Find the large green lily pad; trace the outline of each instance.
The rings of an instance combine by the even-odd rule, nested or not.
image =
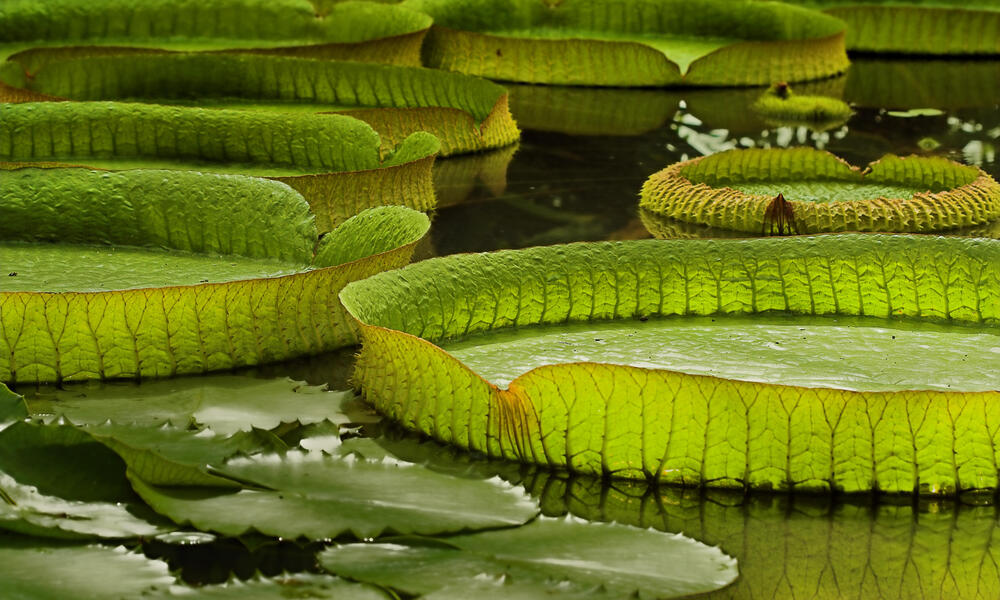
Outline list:
[[[809,148],[735,150],[677,163],[649,177],[643,188],[639,206],[662,216],[697,224],[759,234],[771,234],[864,231],[930,232],[982,224],[1000,217],[1000,186],[983,170],[935,157],[899,157],[889,154],[860,171],[830,153]]]
[[[111,170],[164,169],[251,175],[282,181],[301,193],[309,203],[321,234],[368,207],[397,204],[424,211],[433,207],[432,164],[441,144],[431,135],[421,131],[408,136],[386,159],[381,157],[381,140],[368,124],[345,115],[283,114],[107,102],[33,102],[0,105],[0,161],[81,165]]]
[[[1000,329],[1000,243],[992,240],[855,234],[804,238],[697,241],[648,241],[571,245],[433,259],[346,286],[340,297],[362,328],[363,347],[354,378],[368,400],[393,420],[446,442],[486,455],[598,474],[715,487],[854,492],[875,489],[890,492],[942,495],[997,488],[992,429],[1000,417],[995,381],[976,379],[975,368],[964,370],[965,347],[978,349],[981,364],[988,364]],[[815,362],[779,364],[779,347],[814,336],[836,316],[869,317],[853,323],[884,330],[845,327],[850,340],[886,337],[872,352],[892,350],[892,334],[909,350],[921,345],[912,335],[930,335],[937,349],[952,335],[973,335],[939,358],[938,370],[968,375],[963,392],[933,390],[920,380],[859,385],[848,381],[866,367],[879,372],[878,358],[868,357],[848,375],[819,371]],[[578,355],[557,343],[565,327],[539,350],[525,352],[552,364],[535,368],[498,387],[442,348],[468,336],[540,326],[607,322],[625,364],[607,364],[598,334],[586,340],[591,352]],[[716,317],[723,348],[740,345],[726,340],[726,319],[773,312],[819,317],[807,325],[797,317],[785,334],[775,338],[771,314],[747,343],[772,352],[759,370],[742,364],[743,375],[713,360],[714,375],[692,374],[676,363],[663,364],[657,337],[685,316]],[[649,326],[651,357],[629,347],[628,331],[643,331]],[[826,360],[843,352],[845,366],[863,359],[835,346],[826,350]],[[974,329],[923,329],[925,322]],[[701,335],[682,326],[681,339]],[[787,385],[782,370],[787,367],[795,385]],[[702,319],[690,326],[713,327]],[[727,333],[743,332],[742,324]]]
[[[406,263],[429,224],[426,216],[402,207],[380,207],[353,218],[323,239],[314,258],[317,232],[303,197],[281,183],[245,177],[143,170],[110,173],[82,169],[0,169],[0,235],[6,282],[0,294],[0,380],[13,382],[157,376],[210,371],[316,353],[355,343],[355,333],[338,307],[336,294],[346,281]]]
[[[426,130],[441,139],[443,156],[505,146],[516,141],[520,135],[507,108],[507,95],[503,87],[475,77],[423,68],[257,55],[197,54],[184,53],[88,56],[89,49],[80,49],[76,56],[49,60],[29,73],[16,59],[3,66],[7,82],[16,88],[9,99],[23,101],[35,93],[36,99],[115,100],[288,112],[341,112],[368,122],[381,136],[384,151],[391,151],[413,133]]]
[[[678,0],[637,1],[633,0],[568,0],[560,3],[537,0],[474,0],[458,3],[448,0],[409,0],[402,5],[428,13],[434,20],[424,54],[428,66],[511,81],[572,85],[641,86],[686,85],[765,85],[773,82],[816,79],[842,72],[848,64],[843,44],[844,24],[835,18],[784,4],[743,1],[705,0],[695,3]],[[797,61],[787,61],[787,55],[796,55]]]
[[[958,0],[793,0],[793,3],[821,10],[844,21],[847,25],[847,48],[854,51],[899,54],[963,55],[1000,55],[1000,38],[996,35],[1000,27],[1000,6],[987,0],[974,0],[970,2]]]
[[[309,0],[53,0],[40,4],[31,0],[8,0],[0,12],[0,58],[29,49],[34,61],[65,52],[68,46],[99,46],[111,53],[173,50],[232,51],[295,55],[420,65],[420,47],[431,21],[426,16],[397,7],[365,2],[342,2],[330,7],[320,17]]]

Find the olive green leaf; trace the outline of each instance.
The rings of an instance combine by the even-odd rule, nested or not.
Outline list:
[[[94,538],[129,538],[154,535],[170,529],[139,502],[125,477],[125,465],[116,455],[84,433],[69,425],[44,425],[22,422],[6,427],[0,435],[0,529],[44,537],[79,539]]]
[[[393,597],[376,587],[366,584],[352,582],[327,575],[306,573],[295,573],[266,577],[259,575],[245,581],[234,578],[225,584],[199,586],[195,592],[192,588],[176,586],[167,591],[145,596],[151,598],[164,598],[187,597],[194,593],[200,598],[231,598],[241,600],[273,600],[277,598],[302,598],[338,600],[342,599],[361,600],[391,600]]]
[[[210,107],[297,112],[341,112],[368,122],[380,134],[384,151],[390,151],[418,130],[432,133],[442,141],[442,156],[502,147],[517,141],[519,134],[507,108],[507,96],[503,87],[475,77],[424,68],[245,54],[158,54],[87,56],[83,48],[75,57],[50,61],[27,77],[16,73],[8,81],[22,98],[30,91],[39,94],[37,99],[62,98],[77,100],[123,100]],[[17,71],[8,65],[6,71]]]
[[[1000,62],[991,60],[923,57],[919,60],[911,59],[868,57],[853,63],[847,75],[843,99],[858,106],[894,109],[933,108],[949,111],[966,108],[992,108],[1000,94]]]
[[[1000,44],[995,33],[1000,27],[1000,7],[989,1],[936,0],[932,3],[919,0],[793,0],[792,3],[819,9],[844,21],[847,25],[847,49],[856,51],[898,54],[973,55],[1000,55]]]
[[[774,126],[805,123],[815,130],[822,131],[843,125],[852,113],[850,107],[841,100],[824,96],[796,95],[787,83],[775,83],[754,103],[753,108],[764,117],[766,122]]]
[[[157,376],[204,372],[322,352],[355,343],[356,337],[335,296],[346,281],[405,264],[430,225],[426,216],[402,207],[378,207],[355,217],[321,240],[315,258],[316,230],[303,198],[283,184],[246,177],[142,170],[111,173],[80,169],[0,168],[0,240],[0,251],[7,275],[0,296],[0,381],[38,381]]]
[[[603,482],[597,479],[536,470],[521,482],[539,499],[544,514],[555,517],[569,513],[588,520],[613,522],[669,532],[682,532],[707,544],[716,544],[739,561],[741,577],[731,586],[707,597],[746,600],[754,598],[827,599],[855,600],[897,597],[936,599],[991,597],[1000,592],[996,556],[1000,551],[995,506],[979,504],[973,497],[970,504],[926,500],[915,504],[878,502],[869,496],[835,499],[827,497],[749,495],[714,490],[704,496],[699,490],[652,486],[636,481]]]
[[[162,589],[175,583],[165,562],[149,559],[121,547],[113,548],[105,546],[44,543],[26,537],[0,535],[0,587],[8,598],[30,598],[34,600],[62,600],[70,597],[82,600],[100,600],[134,598],[156,589]]]
[[[678,163],[652,175],[643,186],[640,207],[676,220],[751,233],[776,235],[844,231],[930,232],[983,224],[1000,217],[1000,185],[983,170],[937,157],[899,157],[888,154],[862,171],[827,152],[809,148],[733,150]]]
[[[720,487],[948,494],[997,488],[992,432],[999,418],[996,382],[961,367],[967,349],[977,350],[982,365],[995,358],[1000,320],[1000,243],[993,240],[850,234],[846,235],[748,240],[660,241],[579,244],[432,259],[346,286],[340,299],[362,327],[363,346],[354,379],[368,401],[393,420],[445,442],[486,455],[591,473]],[[786,385],[781,367],[771,365],[787,341],[816,334],[794,321],[784,334],[768,339],[769,320],[762,321],[757,349],[775,351],[739,379],[705,374],[705,366],[681,357],[665,370],[662,349],[649,353],[642,344],[630,354],[628,331],[683,323],[683,316],[753,316],[771,312],[821,317],[808,327],[822,327],[843,316],[867,317],[859,331],[849,342],[814,348],[813,354],[850,357],[849,343],[885,336],[870,358],[908,362],[918,334],[945,358],[925,354],[923,364],[943,378],[972,376],[955,391],[887,380],[913,391],[846,385],[842,368],[818,377],[806,387]],[[515,378],[505,387],[495,385],[442,348],[478,333],[483,344],[512,329],[539,325],[541,334],[567,324],[603,322],[615,339],[590,338],[591,362],[562,353],[556,337],[536,352],[539,366]],[[899,356],[892,353],[892,336],[909,336]],[[624,364],[606,364],[601,356],[621,351]],[[785,368],[790,377],[814,368],[794,363]]]
[[[737,576],[736,562],[718,549],[708,547],[686,537],[620,525],[587,523],[576,519],[541,518],[521,527],[407,543],[405,538],[399,542],[351,544],[332,547],[320,554],[320,564],[330,572],[357,580],[375,583],[416,595],[426,594],[447,588],[456,594],[464,588],[467,593],[479,583],[492,580],[499,584],[492,597],[502,597],[508,583],[513,584],[515,590],[527,583],[534,585],[537,594],[556,593],[562,588],[574,597],[594,588],[602,588],[615,598],[635,594],[645,598],[665,598],[712,591],[731,583]]]
[[[323,386],[311,386],[285,378],[267,379],[241,375],[216,375],[194,378],[179,378],[142,382],[92,382],[27,392],[27,402],[31,415],[49,422],[62,417],[78,425],[99,425],[109,420],[122,425],[154,427],[170,422],[178,426],[194,423],[224,435],[255,429],[272,430],[282,423],[298,422],[302,424],[316,423],[327,419],[344,420],[339,406],[348,397],[354,397],[352,392],[327,392]]]
[[[2,383],[0,383],[0,426],[5,426],[11,423],[22,420],[28,417],[29,413],[23,397],[13,392]]]
[[[97,46],[109,53],[162,52],[166,50],[232,51],[281,54],[420,65],[420,47],[431,21],[425,16],[399,7],[365,2],[345,2],[329,7],[321,17],[308,0],[98,0],[50,0],[43,6],[31,0],[10,0],[5,2],[0,17],[0,58],[29,48],[31,70],[52,56],[76,52],[74,46]]]
[[[766,85],[778,80],[793,81],[824,78],[845,70],[848,64],[843,42],[844,22],[817,12],[777,3],[718,0],[704,0],[695,4],[678,0],[637,1],[633,0],[584,0],[554,3],[531,0],[409,0],[402,5],[428,13],[434,20],[424,53],[426,63],[432,67],[512,81],[570,85],[641,86],[661,85]],[[787,61],[788,55],[796,55],[797,61]]]
[[[0,104],[0,161],[23,162],[53,162],[118,170],[148,168],[254,175],[284,182],[302,194],[309,203],[321,233],[329,231],[343,221],[369,207],[396,202],[422,211],[433,207],[431,168],[441,143],[427,132],[414,132],[382,160],[380,137],[367,123],[344,115],[285,114],[107,102],[31,102],[18,104]]]
[[[360,539],[388,532],[434,534],[523,524],[537,514],[537,507],[518,490],[499,481],[457,477],[438,473],[422,466],[388,459],[376,461],[347,457],[335,457],[319,452],[290,452],[283,455],[267,454],[235,459],[212,470],[217,474],[266,489],[223,490],[206,488],[162,487],[147,482],[135,473],[130,474],[134,488],[153,509],[179,523],[228,535],[239,535],[252,531],[287,538],[327,539],[349,532]]]

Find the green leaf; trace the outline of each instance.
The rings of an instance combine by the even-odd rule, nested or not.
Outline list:
[[[384,146],[390,150],[416,131],[426,131],[441,139],[443,156],[505,146],[518,140],[519,134],[507,108],[506,90],[498,85],[476,77],[424,68],[245,54],[138,54],[86,56],[88,52],[103,53],[99,48],[80,48],[73,56],[53,58],[21,80],[20,94],[35,92],[40,100],[63,98],[78,100],[122,100],[207,107],[292,112],[345,112],[370,124],[380,135]],[[17,76],[8,77],[16,88]]]
[[[983,170],[935,157],[885,155],[862,171],[829,153],[811,148],[734,150],[675,164],[649,177],[642,189],[640,206],[659,215],[686,222],[759,234],[811,233],[848,231],[931,232],[986,223],[1000,217],[1000,185]]]
[[[703,0],[695,4],[678,0],[660,0],[655,2],[591,0],[563,3],[534,2],[530,0],[470,0],[459,3],[448,0],[409,0],[402,5],[431,15],[435,24],[428,37],[424,55],[428,66],[512,81],[555,84],[625,86],[676,85],[766,85],[776,81],[814,79],[843,71],[848,63],[843,44],[844,23],[811,10],[774,3]],[[800,60],[789,62],[784,57],[793,52]]]
[[[149,484],[133,473],[132,482],[135,489],[155,510],[179,523],[228,535],[239,535],[252,531],[287,538],[327,539],[348,533],[360,538],[377,536],[386,532],[432,534],[522,524],[536,514],[538,508],[517,490],[496,480],[480,480],[442,475],[421,466],[389,460],[375,461],[333,457],[317,453],[301,453],[292,451],[283,456],[267,455],[235,459],[213,470],[221,475],[269,489],[232,491],[161,487]]]
[[[25,419],[29,416],[28,410],[23,397],[13,392],[4,384],[0,382],[0,426]]]
[[[662,369],[634,352],[620,365],[578,361],[535,368],[501,389],[438,346],[469,335],[539,325],[615,321],[637,328],[653,317],[762,315],[766,313],[837,317],[852,315],[878,319],[891,336],[913,324],[941,322],[943,333],[976,330],[969,344],[988,362],[1000,321],[1000,242],[987,239],[849,235],[747,240],[661,241],[579,244],[431,259],[350,285],[341,294],[342,303],[362,327],[363,345],[354,380],[371,404],[401,425],[474,452],[581,472],[718,487],[851,492],[872,490],[937,495],[996,489],[995,443],[989,433],[1000,420],[998,391],[852,391],[824,385],[806,388],[778,381],[752,382]],[[965,350],[945,355],[939,370],[961,373]],[[980,380],[973,389],[994,390],[992,382]],[[627,347],[630,339],[623,335],[617,345]]]
[[[33,52],[33,68],[50,53],[58,55],[62,47],[74,44],[107,47],[109,52],[117,53],[152,48],[175,50],[239,50],[418,65],[420,43],[431,21],[427,17],[398,7],[361,2],[345,2],[333,7],[321,18],[308,0],[208,0],[196,3],[167,0],[102,0],[98,2],[82,2],[78,0],[52,0],[42,8],[30,0],[9,0],[0,16],[0,37],[5,43],[0,52],[2,58],[25,48],[55,46],[48,51]]]
[[[754,104],[753,108],[764,117],[766,122],[774,126],[792,125],[807,123],[813,130],[823,131],[843,125],[852,114],[850,107],[842,100],[825,96],[815,96],[794,94],[787,83],[773,84]]]
[[[373,600],[389,600],[393,597],[373,586],[351,582],[325,575],[302,573],[264,577],[259,575],[247,581],[235,579],[221,585],[199,586],[194,593],[200,598],[231,598],[241,600],[273,600],[277,598],[289,598]],[[151,595],[150,598],[181,597],[189,597],[193,591],[188,588],[174,587],[171,592]]]
[[[131,475],[141,478],[154,485],[187,486],[240,487],[235,481],[209,473],[209,466],[223,463],[229,457],[263,451],[281,451],[285,449],[284,444],[272,434],[263,431],[239,432],[230,436],[222,435],[207,429],[198,431],[164,425],[156,428],[124,426],[111,423],[87,427],[86,432],[115,452],[125,461]]]
[[[8,598],[29,598],[33,600],[62,600],[70,597],[82,600],[101,600],[135,598],[144,593],[173,584],[176,580],[168,573],[168,567],[164,562],[149,559],[121,548],[60,544],[47,544],[18,536],[0,536],[0,586]]]
[[[0,381],[24,382],[161,376],[203,372],[292,358],[354,344],[357,336],[339,306],[336,294],[347,281],[407,263],[415,246],[430,226],[426,216],[402,207],[384,207],[345,223],[348,229],[321,243],[321,253],[308,270],[317,231],[301,197],[283,184],[243,177],[152,171],[105,173],[80,169],[0,168],[0,236],[37,242],[31,246],[11,246],[13,255],[25,260],[0,297],[4,326],[0,331]],[[207,256],[185,255],[187,281],[176,272],[149,265],[148,258],[165,256],[130,250],[107,260],[107,250],[93,249],[90,264],[51,241],[108,245],[111,252],[130,244],[152,244]],[[269,269],[293,260],[294,275],[211,284],[206,281],[211,273],[222,277],[233,263],[247,263],[238,254],[271,259]],[[329,256],[322,249],[330,245],[368,249],[376,254],[353,253]],[[115,290],[96,293],[81,293],[100,283]],[[131,253],[141,257],[143,269],[122,258]],[[25,290],[58,289],[69,293],[37,293]],[[427,143],[427,136],[414,135],[411,144]],[[338,258],[352,259],[349,264],[335,264]],[[367,237],[372,230],[380,232],[376,239]],[[93,276],[99,264],[103,278]]]
[[[107,102],[31,102],[18,104],[0,104],[0,161],[29,162],[54,162],[118,170],[150,168],[250,175],[283,181],[301,193],[310,204],[320,232],[328,232],[346,219],[372,206],[381,206],[383,196],[425,211],[434,206],[430,167],[441,144],[430,134],[417,132],[400,141],[393,153],[407,159],[381,161],[382,145],[378,134],[367,123],[348,116],[333,114],[292,114]]]
[[[516,585],[532,584],[537,590],[570,586],[570,590],[581,594],[585,589],[601,586],[618,597],[637,593],[643,597],[666,598],[711,591],[730,584],[737,576],[736,562],[716,548],[710,548],[683,536],[611,524],[594,524],[572,519],[553,519],[541,517],[531,524],[516,528],[443,538],[440,545],[414,545],[389,543],[351,544],[328,549],[319,556],[322,566],[335,574],[391,587],[410,594],[425,594],[449,587],[454,590],[473,588],[484,579],[509,581]]]
[[[976,107],[993,107],[1000,94],[1000,62],[992,60],[961,59],[957,57],[939,58],[922,57],[918,59],[906,60],[894,56],[890,58],[871,57],[853,63],[848,73],[843,96],[846,101],[859,106],[886,109],[934,108],[947,111]]]
[[[342,402],[353,396],[353,392],[327,392],[323,386],[311,386],[285,378],[268,379],[238,375],[218,375],[214,376],[149,381],[138,384],[131,382],[96,382],[29,393],[28,402],[31,415],[50,421],[62,416],[77,425],[99,425],[109,420],[121,425],[140,426],[158,426],[168,422],[181,427],[194,422],[223,435],[254,429],[271,430],[283,423],[298,422],[304,424],[320,422],[327,419],[345,421],[340,408]]]

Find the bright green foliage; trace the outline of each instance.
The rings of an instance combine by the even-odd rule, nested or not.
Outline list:
[[[15,536],[0,536],[0,585],[6,597],[39,600],[64,600],[68,598],[83,600],[106,600],[114,598],[136,598],[153,589],[164,588],[176,583],[165,562],[148,559],[139,554],[120,548],[59,544],[39,544],[37,540]]]
[[[399,543],[352,544],[331,548],[321,553],[320,562],[328,571],[354,579],[382,584],[417,596],[448,588],[456,598],[463,588],[467,594],[479,583],[492,582],[497,598],[509,583],[524,589],[524,583],[533,584],[537,594],[557,593],[558,587],[579,594],[601,586],[613,597],[624,597],[637,593],[644,598],[664,598],[711,591],[731,583],[737,576],[736,563],[716,548],[710,548],[680,535],[670,535],[623,526],[540,518],[530,524],[518,528],[428,540],[403,540]]]
[[[987,0],[791,0],[794,3],[821,10],[847,23],[847,49],[869,52],[949,55],[1000,55],[1000,6]]]
[[[83,100],[126,100],[158,103],[303,112],[346,111],[372,125],[383,138],[383,144],[391,148],[416,131],[427,131],[441,139],[445,155],[503,146],[515,142],[520,135],[506,107],[506,93],[503,87],[475,77],[423,68],[245,54],[134,54],[103,56],[86,56],[91,49],[80,49],[77,57],[54,59],[38,67],[29,78],[13,65],[7,66],[7,82],[22,94],[32,92],[46,96]]]
[[[429,36],[424,58],[429,66],[506,80],[553,84],[638,86],[651,85],[760,85],[782,80],[791,81],[820,78],[843,71],[848,64],[843,45],[843,22],[819,13],[776,3],[762,3],[745,0],[703,0],[695,4],[681,0],[636,1],[632,0],[568,0],[556,3],[533,0],[409,0],[402,5],[431,14],[435,25]],[[790,62],[784,56],[794,54],[798,60]]]
[[[314,7],[306,0],[53,0],[40,3],[30,0],[7,0],[0,9],[0,37],[7,45],[0,48],[1,57],[25,48],[80,45],[183,50],[216,50],[235,49],[408,64],[419,64],[419,45],[431,21],[425,16],[396,7],[359,2],[345,2],[333,7],[324,18],[317,18]]]
[[[919,598],[927,600],[986,599],[1000,595],[1000,570],[997,565],[1000,543],[996,536],[997,508],[991,506],[934,501],[902,504],[879,502],[870,497],[832,499],[823,497],[750,495],[709,491],[706,497],[696,490],[651,486],[638,482],[602,482],[597,479],[537,471],[522,482],[540,499],[545,515],[560,516],[567,512],[592,521],[607,521],[670,532],[681,532],[707,544],[717,545],[740,561],[740,576],[734,584],[706,597],[714,599],[747,600],[766,598],[787,598],[791,600],[866,600],[872,598]]]
[[[889,154],[860,171],[830,153],[810,148],[733,150],[674,164],[648,178],[642,189],[640,207],[665,217],[696,224],[760,234],[783,230],[775,224],[782,221],[792,233],[853,231],[928,232],[945,230],[989,222],[1000,216],[1000,186],[985,171],[937,157],[899,157]]]
[[[720,487],[953,494],[964,490],[997,488],[993,430],[1000,419],[997,392],[863,392],[738,381],[652,369],[592,363],[563,364],[537,368],[511,382],[505,391],[494,386],[431,343],[505,327],[674,315],[755,314],[771,311],[809,315],[850,315],[951,322],[995,329],[1000,323],[1000,242],[986,240],[885,236],[842,235],[811,238],[582,244],[433,259],[347,286],[340,298],[362,326],[364,347],[354,376],[369,401],[391,418],[443,441],[493,456],[568,468],[574,471]]]
[[[772,85],[753,105],[754,109],[767,120],[779,124],[811,123],[822,129],[827,129],[843,124],[852,114],[850,107],[841,100],[824,96],[795,95],[787,84],[778,83]]]
[[[537,514],[537,506],[519,491],[497,480],[462,478],[441,474],[422,466],[385,459],[376,461],[347,457],[333,457],[320,452],[302,453],[292,451],[284,455],[263,454],[248,458],[234,459],[213,469],[220,474],[264,489],[244,489],[237,492],[216,488],[162,487],[151,484],[132,474],[133,487],[153,509],[179,523],[234,536],[253,531],[286,538],[326,539],[349,533],[359,538],[375,536],[388,532],[407,534],[434,534],[523,524]]]
[[[353,344],[356,336],[340,310],[336,295],[344,282],[407,263],[417,241],[429,228],[427,216],[402,207],[384,207],[345,223],[346,229],[324,237],[311,271],[308,265],[317,236],[311,217],[301,197],[284,185],[251,178],[156,171],[105,173],[76,169],[1,169],[0,234],[11,239],[41,242],[64,241],[112,245],[85,250],[99,265],[118,244],[174,245],[187,252],[248,254],[262,260],[249,275],[295,272],[286,277],[207,283],[214,276],[232,279],[234,262],[248,264],[248,259],[226,256],[222,267],[171,272],[162,267],[164,256],[180,260],[175,254],[130,251],[152,267],[137,274],[128,268],[136,264],[123,260],[101,268],[103,282],[79,257],[58,246],[4,246],[1,252],[23,258],[0,297],[0,381],[35,381],[129,377],[201,372],[277,360]],[[205,265],[203,257],[185,256],[188,265]],[[113,291],[82,293],[102,284]],[[41,264],[39,258],[74,258]],[[343,248],[368,249],[374,253],[346,252]],[[16,290],[64,290],[61,294]],[[193,191],[178,194],[184,185]]]

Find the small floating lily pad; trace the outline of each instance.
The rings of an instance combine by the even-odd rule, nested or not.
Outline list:
[[[936,157],[899,157],[888,154],[862,171],[829,153],[809,148],[734,150],[675,164],[649,177],[643,188],[639,206],[657,214],[682,221],[757,234],[809,233],[846,231],[930,232],[988,223],[1000,216],[1000,185],[982,170]]]
[[[431,259],[346,286],[340,299],[362,328],[363,347],[354,378],[369,403],[402,425],[474,452],[587,473],[712,487],[855,492],[877,489],[886,492],[950,495],[970,490],[993,491],[998,485],[991,428],[1000,421],[1000,404],[992,367],[1000,350],[1000,242],[984,239],[848,234],[835,236],[701,241],[648,241],[578,244]],[[484,365],[501,354],[512,368],[476,370],[446,350],[450,347]],[[700,341],[719,351],[698,356]],[[528,340],[525,345],[502,346],[505,340]]]
[[[103,172],[77,168],[0,168],[0,253],[4,267],[0,306],[4,321],[0,331],[0,380],[12,382],[155,376],[203,372],[321,352],[354,343],[355,335],[338,307],[336,293],[346,281],[406,263],[429,224],[426,216],[402,207],[380,207],[354,217],[317,244],[317,231],[304,198],[282,183],[247,177],[150,170]]]
[[[50,60],[29,74],[15,61],[4,66],[8,82],[21,97],[30,92],[39,95],[36,99],[113,100],[291,112],[342,112],[368,122],[380,134],[385,151],[391,151],[411,134],[423,130],[441,139],[443,155],[471,152],[509,145],[520,136],[507,108],[507,94],[503,87],[475,77],[423,68],[257,55],[191,54],[184,53],[88,56],[89,49],[81,49],[75,56]]]
[[[843,101],[831,97],[802,95],[795,94],[787,83],[775,83],[754,103],[753,108],[765,118],[766,122],[777,126],[792,124],[807,123],[817,130],[831,129],[842,125],[852,114],[850,107]]]
[[[284,182],[301,193],[309,203],[321,232],[326,232],[365,208],[393,203],[424,211],[433,208],[432,163],[441,145],[432,135],[422,132],[412,133],[384,159],[378,134],[365,122],[343,115],[299,114],[295,115],[109,102],[33,102],[0,105],[0,161],[81,165],[111,170],[164,169],[261,176]]]
[[[402,5],[426,13],[435,19],[423,55],[428,66],[504,80],[547,84],[625,86],[702,85],[765,85],[777,80],[796,81],[827,77],[845,70],[848,64],[843,44],[844,22],[820,13],[778,3],[664,0],[641,2],[633,0],[577,0],[557,3],[534,0],[474,0],[458,3],[448,0],[409,0]]]
[[[64,52],[71,46],[99,46],[109,53],[161,51],[165,50],[234,51],[298,55],[420,65],[420,47],[431,21],[426,16],[394,6],[365,2],[342,2],[330,7],[320,17],[309,0],[94,0],[48,0],[43,6],[32,0],[7,0],[0,15],[0,58],[29,49],[35,62]]]

